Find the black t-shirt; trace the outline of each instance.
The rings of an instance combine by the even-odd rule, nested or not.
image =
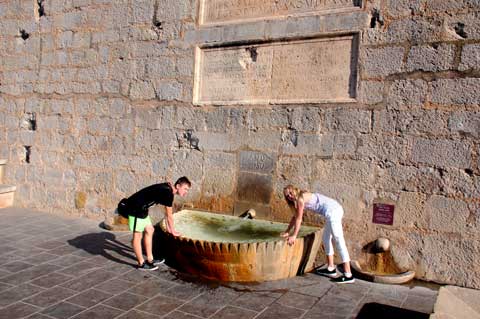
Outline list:
[[[159,184],[155,184],[142,189],[130,196],[127,200],[129,206],[136,209],[141,209],[145,210],[155,204],[160,204],[168,207],[172,207],[174,198],[173,191],[168,183],[163,183]]]

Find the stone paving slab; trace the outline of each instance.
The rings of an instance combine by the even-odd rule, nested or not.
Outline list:
[[[0,319],[29,318],[33,319],[102,318],[147,318],[190,319],[209,318],[218,319],[241,318],[261,319],[278,318],[371,318],[373,314],[386,314],[390,317],[428,318],[433,309],[438,293],[437,288],[415,285],[386,285],[357,280],[351,285],[336,285],[327,278],[311,274],[288,279],[247,285],[235,283],[221,284],[196,280],[185,274],[181,274],[164,264],[155,272],[136,271],[134,255],[130,246],[131,234],[124,232],[109,232],[99,227],[101,221],[65,216],[59,216],[26,209],[7,208],[0,211]]]

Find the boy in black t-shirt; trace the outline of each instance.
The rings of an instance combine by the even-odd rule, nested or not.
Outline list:
[[[170,183],[155,184],[142,189],[129,197],[126,201],[127,207],[132,213],[129,217],[129,225],[130,229],[133,233],[132,242],[132,246],[137,259],[139,269],[146,270],[154,270],[158,269],[158,264],[164,263],[164,260],[154,260],[152,252],[152,241],[154,230],[152,223],[148,214],[148,208],[156,204],[160,204],[165,206],[167,231],[176,236],[181,235],[174,228],[172,207],[174,195],[185,196],[190,188],[191,184],[187,177],[182,177],[178,179],[173,187]],[[143,257],[141,240],[143,235],[147,258],[146,262]],[[131,215],[141,215],[142,213],[148,216],[144,218],[135,217]]]

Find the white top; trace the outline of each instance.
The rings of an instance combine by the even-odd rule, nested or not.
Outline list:
[[[305,208],[308,209],[325,217],[328,211],[335,209],[341,208],[341,205],[335,200],[326,196],[316,193],[312,193],[311,200],[307,203],[305,203]]]

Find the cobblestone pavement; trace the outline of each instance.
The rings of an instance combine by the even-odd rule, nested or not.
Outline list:
[[[384,314],[390,318],[427,318],[432,311],[438,292],[434,287],[420,285],[398,286],[377,284],[358,280],[353,284],[339,285],[332,283],[329,279],[312,274],[254,285],[231,284],[223,285],[189,280],[164,264],[156,271],[150,273],[134,269],[135,260],[129,243],[131,234],[123,232],[109,232],[99,227],[99,222],[84,218],[60,216],[18,208],[0,209],[0,318],[55,318],[59,319],[74,318],[123,318],[163,318],[176,319],[213,318],[217,319],[236,318],[282,319],[299,318],[372,318]]]

